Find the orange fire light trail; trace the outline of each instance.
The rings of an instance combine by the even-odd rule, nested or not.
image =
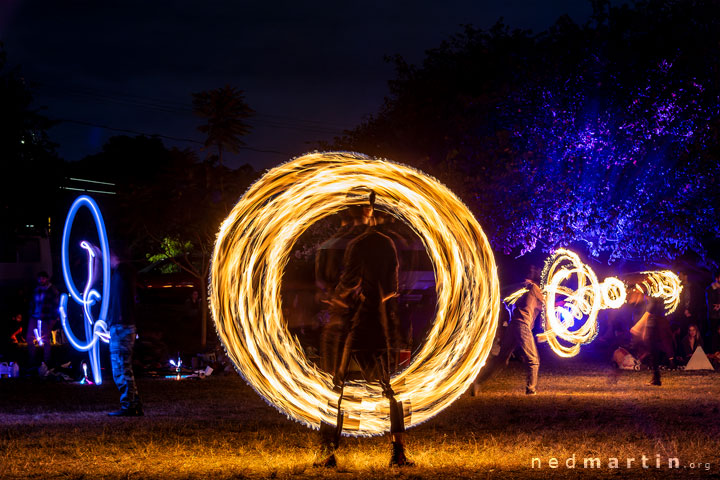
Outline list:
[[[335,423],[337,394],[333,392],[332,376],[309,361],[297,339],[289,334],[281,309],[281,284],[289,253],[300,235],[313,223],[360,201],[348,192],[372,189],[376,194],[376,207],[390,213],[410,225],[423,241],[434,267],[438,300],[435,320],[426,340],[407,368],[393,376],[392,384],[397,400],[412,406],[405,423],[410,427],[427,420],[448,406],[462,394],[474,380],[489,354],[497,324],[499,304],[499,289],[495,261],[485,234],[467,207],[447,188],[436,180],[412,168],[354,153],[334,152],[308,154],[269,171],[247,191],[221,226],[213,255],[210,289],[212,311],[219,337],[236,367],[261,396],[289,417],[316,428],[323,421]],[[356,381],[345,387],[343,406],[345,412],[344,433],[352,435],[377,435],[389,430],[389,411],[379,385]]]

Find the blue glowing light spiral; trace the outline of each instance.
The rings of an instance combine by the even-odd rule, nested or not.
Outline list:
[[[104,221],[98,206],[90,196],[82,195],[75,200],[68,213],[63,232],[61,257],[64,280],[71,298],[83,308],[85,339],[77,338],[68,323],[67,309],[68,295],[62,294],[60,300],[60,315],[63,329],[68,339],[75,349],[89,352],[89,358],[95,384],[102,385],[102,376],[100,368],[99,340],[109,343],[110,336],[106,322],[110,296],[110,251]],[[77,213],[82,207],[86,207],[90,210],[96,226],[99,240],[99,250],[84,239],[79,245],[86,251],[88,259],[88,274],[85,286],[81,291],[76,287],[70,270],[69,253],[70,236],[73,222]],[[101,255],[102,269],[102,295],[96,290],[92,288],[96,280],[95,275],[98,256]],[[100,301],[100,309],[98,319],[94,318],[92,308]]]

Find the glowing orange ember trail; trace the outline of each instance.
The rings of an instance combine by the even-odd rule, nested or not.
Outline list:
[[[576,253],[562,248],[556,251],[548,258],[542,276],[541,286],[545,299],[545,308],[543,312],[543,333],[538,334],[538,340],[547,342],[556,354],[562,357],[571,357],[577,355],[582,344],[590,343],[598,333],[597,317],[600,309],[617,309],[625,304],[628,287],[623,281],[615,277],[608,277],[601,284],[590,266],[582,262]],[[647,295],[663,298],[667,315],[671,313],[677,308],[682,287],[679,277],[671,271],[643,271],[644,279],[633,287]],[[513,304],[527,289],[520,289],[504,299],[506,304]],[[584,322],[576,328],[576,322]]]
[[[461,395],[474,380],[489,354],[497,325],[499,294],[496,266],[487,238],[468,208],[446,187],[415,169],[353,153],[336,152],[308,154],[269,171],[247,191],[221,226],[213,256],[210,287],[212,311],[219,337],[236,367],[261,396],[285,414],[312,427],[318,427],[321,419],[334,424],[337,412],[332,408],[337,402],[330,373],[321,370],[307,359],[299,341],[290,335],[281,312],[281,283],[289,252],[301,234],[313,223],[361,200],[347,192],[371,189],[377,193],[376,208],[387,211],[411,226],[423,241],[435,270],[438,303],[435,321],[424,344],[406,369],[393,376],[392,383],[397,399],[411,406],[405,424],[412,426],[427,420],[448,406]],[[379,385],[357,381],[348,383],[344,393],[347,399],[359,400],[342,402],[346,417],[344,433],[354,435],[376,435],[389,429],[389,413]]]

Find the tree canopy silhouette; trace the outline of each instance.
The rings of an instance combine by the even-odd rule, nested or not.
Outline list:
[[[335,146],[393,158],[428,169],[455,189],[476,212],[496,249],[512,255],[523,255],[538,248],[548,251],[563,246],[583,249],[584,253],[611,262],[621,259],[663,263],[694,251],[700,263],[715,264],[707,255],[707,245],[717,239],[720,225],[720,195],[716,186],[720,180],[720,89],[718,64],[714,59],[720,58],[720,15],[715,2],[702,0],[680,1],[644,1],[612,8],[606,1],[594,1],[594,15],[585,25],[577,25],[567,17],[560,17],[551,28],[538,34],[509,28],[500,22],[487,31],[469,27],[429,52],[419,67],[395,57],[396,78],[390,82],[390,94],[378,113],[337,141]]]
[[[10,229],[32,223],[36,225],[47,225],[47,219],[52,213],[57,191],[56,186],[62,172],[62,164],[55,152],[55,146],[49,139],[47,131],[54,123],[42,115],[40,107],[35,106],[31,90],[23,78],[19,68],[8,65],[4,48],[0,42],[0,158],[2,169],[0,176],[0,217],[4,229]]]
[[[245,120],[255,113],[246,103],[243,92],[234,87],[227,85],[223,87],[193,94],[193,107],[195,114],[205,119],[206,123],[199,126],[198,130],[206,135],[206,139],[204,143],[206,149],[215,148],[218,162],[222,165],[224,152],[237,153],[241,147],[245,145],[241,138],[251,132],[251,127]]]

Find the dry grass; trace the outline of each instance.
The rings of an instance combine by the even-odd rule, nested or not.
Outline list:
[[[719,478],[718,444],[720,429],[720,374],[667,373],[662,388],[646,386],[648,372],[627,373],[612,385],[604,368],[567,361],[544,366],[541,371],[542,393],[534,398],[523,395],[521,366],[514,365],[489,384],[480,398],[463,397],[437,417],[409,432],[409,450],[418,467],[400,470],[387,468],[388,449],[387,438],[347,439],[339,455],[340,466],[335,472],[311,468],[316,437],[315,432],[289,420],[267,406],[238,376],[212,378],[201,381],[141,380],[139,385],[146,407],[146,418],[114,419],[104,414],[116,407],[117,395],[111,382],[101,387],[5,380],[0,383],[0,478],[60,478],[65,479],[140,478],[390,478],[592,478],[687,478]],[[678,457],[684,467],[693,462],[711,463],[710,469],[642,469],[639,457],[645,453],[654,467],[655,455]],[[582,469],[583,457],[600,457],[604,466],[599,470]],[[623,468],[615,470],[605,467],[608,457],[618,457]],[[565,459],[575,454],[579,468],[572,470],[563,467]],[[560,458],[561,468],[549,470],[547,462],[550,457]],[[531,469],[532,457],[542,458],[542,469]],[[634,468],[625,469],[626,457],[636,457]]]

